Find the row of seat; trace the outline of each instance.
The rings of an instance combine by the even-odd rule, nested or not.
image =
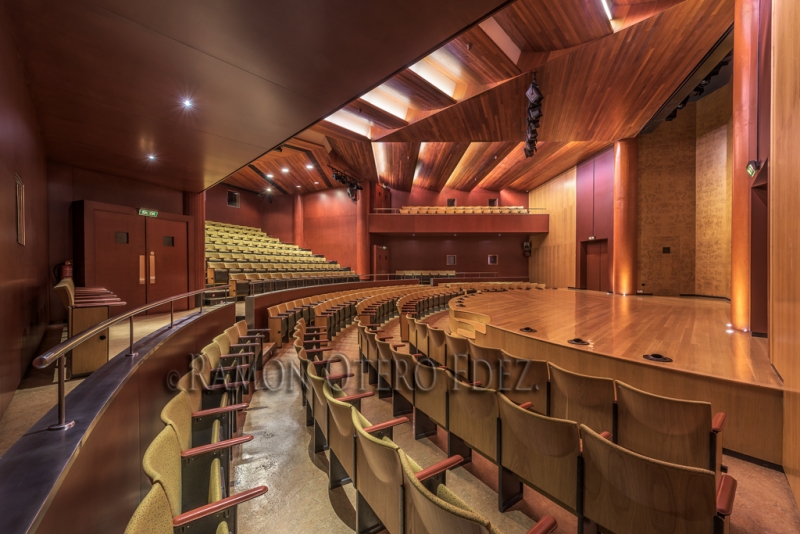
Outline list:
[[[408,423],[407,417],[372,425],[360,412],[360,404],[363,399],[373,396],[374,391],[348,396],[341,387],[342,380],[352,377],[352,373],[334,374],[329,372],[330,365],[341,360],[338,356],[327,360],[310,358],[305,347],[307,332],[300,322],[294,333],[294,345],[302,370],[307,425],[314,427],[314,453],[330,450],[329,469],[329,489],[353,482],[356,489],[356,532],[377,532],[385,528],[390,534],[408,532],[422,533],[501,532],[446,488],[446,471],[460,463],[463,458],[455,456],[424,469],[400,449],[392,440],[393,428],[399,424]],[[558,526],[553,518],[545,517],[527,534],[543,534],[553,532]],[[359,330],[371,328],[357,320]],[[374,337],[378,330],[370,330]]]
[[[399,209],[400,214],[418,215],[423,214],[437,215],[446,214],[528,214],[529,210],[521,206],[420,206],[405,206]]]
[[[573,373],[546,362],[530,360],[476,344],[411,318],[415,325],[409,353],[401,352],[364,330],[361,355],[381,396],[392,395],[394,416],[414,413],[414,434],[417,439],[436,433],[437,426],[448,432],[448,454],[458,454],[468,461],[473,448],[498,466],[498,507],[503,511],[521,498],[523,482],[577,515],[581,529],[586,519],[612,532],[652,532],[667,523],[678,532],[723,532],[733,504],[736,482],[721,465],[723,414],[712,415],[710,404],[670,399],[643,392],[620,382]]]
[[[258,273],[235,273],[230,275],[229,280],[231,295],[240,296],[253,295],[285,289],[308,286],[350,282],[355,282],[359,280],[359,275],[350,271],[310,271],[306,272],[295,272],[273,273],[264,272]]]
[[[162,410],[161,418],[165,426],[148,447],[143,457],[143,468],[153,486],[137,508],[126,529],[125,534],[164,534],[176,532],[196,532],[200,534],[228,534],[237,532],[237,505],[267,493],[266,486],[258,486],[230,496],[233,448],[251,440],[253,436],[241,435],[242,415],[248,404],[257,372],[262,368],[264,359],[273,352],[273,345],[268,342],[269,330],[249,330],[244,321],[240,321],[220,334],[191,361],[188,372],[177,381],[178,392]]]

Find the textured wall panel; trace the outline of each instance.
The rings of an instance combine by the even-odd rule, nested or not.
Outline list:
[[[576,253],[576,168],[574,167],[529,193],[529,206],[533,208],[545,208],[545,212],[550,215],[550,233],[532,236],[532,255],[529,261],[529,274],[531,282],[546,283],[548,287],[569,287],[575,285]]]

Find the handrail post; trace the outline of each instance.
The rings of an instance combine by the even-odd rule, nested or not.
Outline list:
[[[64,354],[58,359],[58,423],[48,427],[49,430],[66,430],[74,426],[75,421],[66,421],[65,381],[66,377],[66,370],[65,361],[66,355]]]
[[[125,354],[125,356],[134,357],[138,356],[138,353],[134,352],[134,336],[133,315],[129,319],[130,336],[129,349],[129,353]]]
[[[174,326],[174,300],[170,302],[170,328],[171,330]]]

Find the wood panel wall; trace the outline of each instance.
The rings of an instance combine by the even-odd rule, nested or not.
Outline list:
[[[696,104],[691,103],[679,112],[675,121],[662,123],[653,133],[639,136],[639,186],[638,197],[639,219],[638,252],[638,288],[645,293],[676,296],[695,293],[695,256],[696,228],[695,205],[696,184],[695,180],[696,160],[695,156]],[[669,253],[663,253],[664,247],[669,247]]]
[[[310,248],[315,254],[322,254],[330,261],[337,261],[341,266],[350,268],[356,272],[357,253],[356,246],[356,204],[350,200],[344,188],[338,188],[304,195],[304,236],[306,248]]]
[[[800,35],[796,32],[800,22],[800,4],[795,0],[773,0],[773,58],[772,85],[770,179],[770,314],[769,334],[770,350],[773,363],[785,381],[784,404],[783,465],[796,500],[800,502],[800,356],[800,329],[800,279],[797,275],[797,267],[800,263],[800,227],[797,223],[797,211],[800,204],[800,181],[796,178],[800,166],[800,98],[800,78],[797,74],[797,59],[800,55]]]
[[[529,207],[543,208],[550,216],[550,233],[531,236],[532,254],[529,260],[529,273],[530,281],[547,284],[548,287],[567,287],[574,286],[575,280],[576,258],[576,168],[573,167],[552,180],[529,192]]]
[[[47,232],[47,191],[44,149],[34,108],[12,36],[13,32],[3,4],[0,8],[0,229],[0,294],[0,340],[0,418],[4,414],[24,371],[34,355],[48,321],[48,286],[51,279],[47,262],[48,239]],[[19,175],[25,186],[26,246],[16,244],[16,186],[15,173]]]
[[[269,201],[267,197],[262,197],[252,192],[222,183],[211,188],[206,191],[206,219],[212,221],[261,228],[262,224],[262,212],[267,208]],[[240,193],[240,208],[227,206],[227,190],[234,191]]]
[[[731,237],[732,145],[733,134],[732,111],[732,85],[728,84],[696,103],[696,209],[695,294],[730,298]]]
[[[458,206],[483,206],[488,205],[488,198],[498,198],[501,206],[519,206],[528,207],[528,196],[524,193],[510,190],[496,191],[490,191],[476,187],[470,191],[462,191],[446,187],[437,192],[414,186],[410,192],[392,190],[391,201],[391,207],[398,208],[405,206],[446,206],[448,198],[455,198]]]
[[[263,205],[261,228],[271,237],[275,237],[284,242],[291,242],[293,238],[293,219],[294,201],[292,196],[288,195],[279,195],[273,197],[273,201]]]

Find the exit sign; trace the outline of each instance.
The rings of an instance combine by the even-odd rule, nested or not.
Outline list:
[[[153,210],[142,208],[140,208],[138,212],[139,215],[147,217],[156,217],[158,216],[158,212],[157,210]]]
[[[753,163],[749,163],[747,166],[746,170],[748,174],[750,177],[754,177],[756,173],[757,169]]]

